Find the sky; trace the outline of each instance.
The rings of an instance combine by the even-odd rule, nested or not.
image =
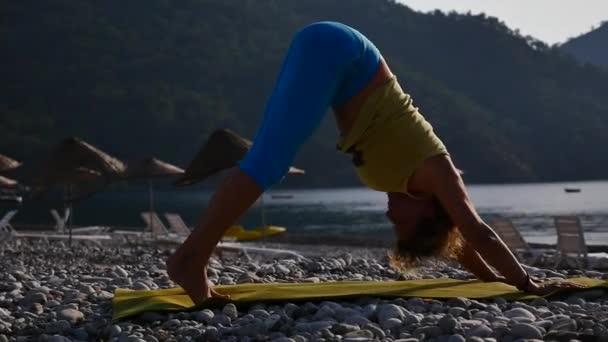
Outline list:
[[[425,12],[437,9],[447,12],[454,10],[458,12],[485,13],[490,16],[496,17],[512,29],[518,29],[522,35],[529,35],[549,44],[563,43],[568,39],[590,31],[592,27],[597,27],[603,21],[608,21],[608,0],[581,0],[575,1],[567,0],[397,0],[415,10]]]

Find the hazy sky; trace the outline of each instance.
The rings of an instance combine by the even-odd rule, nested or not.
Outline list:
[[[529,35],[550,44],[562,43],[568,39],[589,31],[592,26],[596,27],[603,21],[608,20],[608,0],[581,0],[575,1],[567,0],[397,0],[415,10],[425,12],[436,9],[446,12],[452,10],[459,12],[466,12],[470,10],[473,14],[484,12],[488,15],[496,17],[513,29],[519,29],[523,35]]]

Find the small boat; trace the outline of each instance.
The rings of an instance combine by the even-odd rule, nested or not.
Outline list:
[[[581,192],[581,189],[579,188],[564,188],[564,191],[567,193],[577,193]]]
[[[277,199],[291,199],[295,196],[288,194],[274,194],[270,196],[272,197],[270,198]]]

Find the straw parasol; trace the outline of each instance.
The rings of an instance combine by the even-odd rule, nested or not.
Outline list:
[[[0,202],[7,202],[16,203],[20,204],[22,201],[22,197],[17,195],[15,191],[19,185],[19,182],[17,181],[0,175]]]
[[[73,203],[76,199],[80,199],[99,190],[110,181],[122,176],[126,168],[124,163],[81,139],[76,137],[71,137],[63,140],[53,148],[47,160],[41,163],[33,182],[43,191],[57,185],[63,185],[67,193],[63,201],[72,209]],[[87,191],[79,191],[74,194],[74,188],[81,189],[88,188]],[[71,243],[72,228],[69,224],[70,245]],[[70,221],[73,217],[73,209],[72,213]]]
[[[5,177],[4,177],[0,175],[0,188],[13,188],[17,186],[18,182],[9,178]]]
[[[238,162],[244,157],[249,149],[253,145],[251,141],[240,136],[231,130],[225,129],[218,129],[213,132],[200,151],[190,163],[186,169],[185,173],[176,181],[175,185],[180,186],[192,185],[202,181],[211,176],[223,170],[236,166]],[[291,166],[288,172],[290,174],[305,174],[304,170]]]
[[[5,155],[1,154],[0,155],[0,171],[4,171],[11,170],[17,168],[21,165],[21,163]]]
[[[213,132],[202,148],[188,166],[183,176],[178,179],[175,184],[178,186],[185,186],[194,184],[202,181],[212,175],[236,165],[238,161],[243,158],[251,146],[252,142],[227,129],[218,129]]]
[[[183,175],[185,171],[177,166],[176,166],[155,158],[146,158],[129,164],[128,163],[125,173],[125,177],[128,179],[147,179],[149,191],[149,202],[150,222],[153,224],[152,216],[154,211],[154,201],[153,182],[153,178],[174,176]]]
[[[213,132],[200,151],[190,163],[183,176],[178,179],[175,184],[178,186],[185,186],[194,184],[200,182],[213,175],[223,170],[236,166],[238,162],[244,157],[249,149],[253,145],[251,141],[240,136],[231,130],[225,129],[218,129]],[[262,219],[262,226],[266,227],[266,218],[263,197],[260,198]],[[289,169],[288,174],[300,175],[305,174],[304,170],[291,166]]]
[[[124,172],[126,168],[123,162],[115,158],[86,142],[76,137],[70,137],[60,142],[53,150],[45,166],[44,174],[43,178],[47,184],[60,183],[65,181],[70,182],[71,180],[70,176],[81,174],[81,172],[73,172],[79,168],[84,168],[98,172],[105,178],[111,178],[118,177]]]

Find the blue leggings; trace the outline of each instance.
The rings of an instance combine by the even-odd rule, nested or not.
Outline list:
[[[252,147],[238,166],[247,174],[264,190],[276,183],[286,174],[300,147],[312,134],[319,125],[330,106],[335,108],[345,103],[362,89],[372,79],[380,64],[381,56],[377,48],[359,32],[345,25],[334,22],[318,22],[305,27],[294,36],[275,86],[267,104],[261,126],[257,133]]]

